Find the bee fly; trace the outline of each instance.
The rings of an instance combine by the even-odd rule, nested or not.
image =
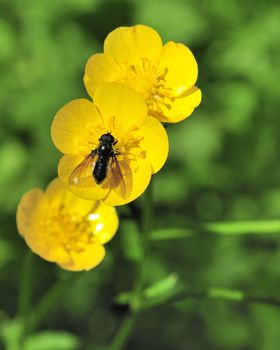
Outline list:
[[[69,184],[73,185],[77,185],[83,187],[90,187],[90,182],[93,178],[98,185],[102,183],[107,176],[109,170],[111,171],[114,178],[118,184],[121,180],[123,186],[124,182],[123,178],[118,161],[116,156],[120,154],[118,151],[114,151],[113,147],[118,141],[108,132],[102,135],[99,139],[99,144],[96,149],[91,151],[89,155],[77,166],[71,174],[69,178]]]

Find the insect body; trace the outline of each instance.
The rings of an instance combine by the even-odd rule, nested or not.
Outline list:
[[[97,158],[93,171],[93,176],[97,184],[101,184],[104,180],[106,178],[109,162],[111,159],[116,157],[115,153],[113,149],[113,145],[117,143],[116,142],[114,138],[110,133],[107,133],[102,135],[99,139],[100,143],[96,150],[92,151],[97,154]]]
[[[71,174],[69,178],[69,184],[78,186],[83,187],[92,187],[92,179],[94,179],[95,183],[99,185],[104,181],[110,170],[110,175],[112,175],[115,184],[121,184],[121,191],[123,194],[126,190],[125,184],[121,170],[116,156],[120,153],[118,151],[114,151],[113,147],[117,142],[117,141],[110,132],[102,135],[99,139],[99,143],[98,147],[89,154],[74,170]]]

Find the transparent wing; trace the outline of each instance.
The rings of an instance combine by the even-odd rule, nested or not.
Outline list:
[[[116,155],[114,155],[113,154],[112,159],[110,166],[110,170],[112,174],[113,179],[115,186],[116,190],[118,188],[122,197],[125,197],[127,193],[127,187],[125,182],[124,177],[122,172],[118,161]]]
[[[92,151],[74,170],[71,174],[68,181],[70,185],[73,185],[81,187],[91,187],[95,185],[95,182],[93,176],[93,171],[97,158],[97,153],[96,151]]]

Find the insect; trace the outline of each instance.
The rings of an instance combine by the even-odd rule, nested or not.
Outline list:
[[[107,177],[108,171],[111,171],[116,184],[121,184],[123,193],[125,189],[125,185],[122,173],[116,156],[120,154],[118,151],[114,151],[113,147],[118,141],[108,132],[102,135],[99,139],[99,144],[96,149],[91,151],[89,155],[77,166],[71,174],[69,178],[69,184],[84,187],[92,187],[92,180],[93,178],[98,185],[102,183],[105,179]]]

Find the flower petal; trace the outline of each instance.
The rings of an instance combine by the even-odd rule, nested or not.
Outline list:
[[[40,189],[33,189],[28,192],[24,194],[24,195],[21,199],[19,204],[17,208],[16,218],[17,226],[19,233],[24,237],[30,231],[31,227],[33,227],[36,220],[37,213],[40,211],[40,207],[44,200],[44,192]]]
[[[62,261],[69,261],[69,256],[61,245],[56,242],[53,238],[46,234],[44,224],[41,219],[45,217],[49,208],[44,192],[39,189],[33,189],[25,194],[20,201],[17,211],[17,223],[18,231],[22,234],[27,244],[34,253],[51,262]]]
[[[46,195],[48,199],[49,203],[53,210],[63,204],[69,214],[75,216],[83,216],[88,214],[96,208],[99,202],[82,199],[76,196],[68,190],[66,186],[61,183],[59,179],[56,178],[49,184],[46,190]]]
[[[136,62],[142,58],[151,58],[155,57],[159,55],[162,47],[162,42],[160,37],[158,33],[150,27],[142,25],[137,25],[132,27],[120,27],[112,31],[106,38],[104,44],[104,53],[110,55],[119,63],[128,63],[132,64]]]
[[[45,193],[48,199],[49,204],[51,204],[56,201],[62,202],[67,190],[66,188],[58,178],[56,178],[52,180],[47,187]]]
[[[141,149],[145,152],[145,158],[147,162],[151,165],[152,169],[152,173],[158,172],[164,164],[167,158],[169,148],[168,137],[164,127],[162,125],[158,120],[152,117],[148,117],[140,126],[137,132],[141,138],[140,145]]]
[[[58,262],[59,266],[67,270],[74,271],[89,270],[93,268],[99,264],[104,258],[105,254],[105,250],[103,246],[99,243],[94,243],[92,244],[86,245],[82,251],[71,251],[71,262],[61,263]]]
[[[176,123],[181,121],[191,115],[195,107],[199,105],[201,101],[201,92],[198,88],[194,86],[194,87],[187,91],[179,97],[175,99],[172,103],[170,109],[164,108],[163,114],[156,116],[160,121],[165,122]]]
[[[95,209],[95,211],[88,215],[88,219],[92,222],[94,229],[94,234],[96,239],[99,243],[104,244],[111,240],[115,234],[117,230],[119,224],[119,220],[115,208],[111,206],[106,205],[103,201],[100,201]]]
[[[27,244],[33,252],[49,262],[64,263],[70,262],[71,260],[69,255],[65,249],[59,241],[57,241],[52,237],[47,235],[43,226],[38,226],[35,230],[31,231],[24,237]]]
[[[122,73],[122,69],[111,56],[100,53],[99,54],[95,54],[90,57],[87,63],[85,68],[84,83],[86,88],[89,95],[93,98],[95,88],[103,83],[113,81],[117,81]]]
[[[166,79],[167,86],[173,89],[175,94],[178,95],[190,88],[194,85],[197,79],[198,69],[196,61],[191,51],[183,44],[175,43],[171,41],[164,45],[162,51],[162,55],[160,63],[163,69],[166,68],[168,69],[165,79]]]
[[[147,110],[146,103],[138,93],[132,89],[120,83],[111,82],[102,85],[96,89],[94,96],[94,101],[100,112],[104,121],[104,123],[108,131],[112,131],[118,129],[122,129],[127,127],[127,125],[138,124],[147,116]]]
[[[85,153],[84,147],[87,148],[88,153],[90,152],[88,140],[91,139],[98,143],[99,135],[97,129],[103,126],[103,122],[96,108],[93,103],[85,99],[76,99],[67,104],[58,111],[53,121],[51,128],[51,137],[56,147],[63,153],[77,153],[82,149]]]
[[[127,164],[126,165],[125,161],[119,163],[121,168],[124,174],[124,179],[128,193],[127,191],[126,196],[122,196],[122,189],[118,186],[110,191],[108,195],[104,200],[105,203],[109,205],[116,206],[123,205],[132,201],[138,197],[144,192],[148,185],[150,181],[151,177],[151,165],[145,160],[139,158],[135,161],[132,161]],[[129,172],[127,171],[127,167],[129,167]]]
[[[58,175],[61,182],[66,185],[71,192],[75,195],[81,198],[89,200],[98,200],[102,199],[107,195],[109,190],[104,188],[99,185],[97,185],[93,178],[89,183],[91,185],[88,187],[79,187],[74,185],[70,186],[68,182],[69,178],[73,171],[83,160],[83,156],[75,154],[68,154],[63,156],[60,161],[58,167]]]

